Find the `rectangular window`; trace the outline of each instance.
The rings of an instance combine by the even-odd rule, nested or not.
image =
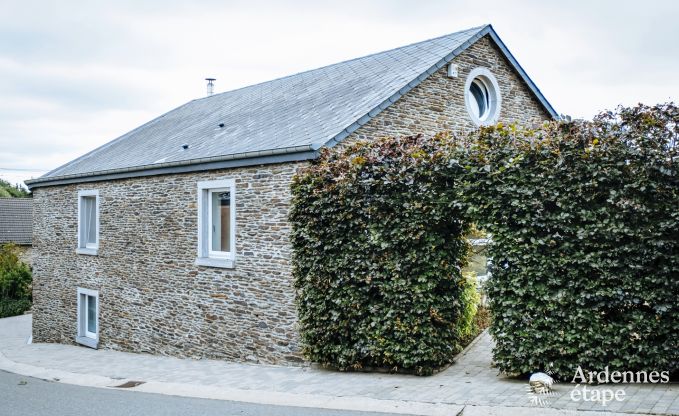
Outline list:
[[[218,257],[227,255],[230,251],[230,204],[231,198],[229,189],[220,189],[212,190],[212,188],[209,192],[210,205],[209,206],[210,212],[208,216],[210,222],[209,226],[211,243],[210,256],[214,256]]]
[[[93,348],[97,347],[99,336],[99,319],[98,315],[99,307],[99,297],[97,291],[81,288],[77,288],[77,329],[76,342]]]
[[[231,179],[212,181],[203,181],[198,183],[198,255],[196,263],[200,265],[216,267],[233,267],[235,259],[235,224],[236,220],[235,205],[235,181]]]
[[[99,230],[99,200],[98,191],[94,190],[84,190],[78,192],[78,245],[77,252],[81,254],[91,254],[96,255],[98,250]]]

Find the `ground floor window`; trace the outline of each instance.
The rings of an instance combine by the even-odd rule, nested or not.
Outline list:
[[[99,336],[99,298],[98,291],[81,288],[77,288],[77,331],[76,342],[93,348],[97,347]]]
[[[234,266],[235,256],[235,227],[236,223],[235,182],[232,178],[223,180],[207,181],[198,182],[198,252],[196,264],[206,266],[230,268]]]

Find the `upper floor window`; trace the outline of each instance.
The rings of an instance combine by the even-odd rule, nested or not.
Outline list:
[[[196,263],[200,265],[219,267],[233,267],[235,259],[235,225],[236,221],[235,198],[235,181],[231,179],[211,181],[202,181],[198,183],[198,254]]]
[[[78,243],[77,252],[81,254],[91,254],[96,255],[98,250],[99,236],[99,195],[97,190],[81,190],[78,194]]]
[[[486,68],[479,67],[471,71],[467,78],[465,89],[465,104],[470,117],[477,126],[495,124],[499,118],[501,102],[500,90],[496,79],[492,73]]]

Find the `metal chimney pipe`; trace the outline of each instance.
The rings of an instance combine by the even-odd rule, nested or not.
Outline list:
[[[214,81],[217,79],[213,78],[205,78],[205,79],[207,82],[207,96],[209,96],[213,95],[214,91]]]

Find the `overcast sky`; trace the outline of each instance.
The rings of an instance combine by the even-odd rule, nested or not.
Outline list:
[[[507,46],[558,112],[585,118],[620,104],[653,103],[679,99],[679,1],[506,1],[485,0],[353,1],[274,1],[84,0],[0,0],[0,177],[14,182],[44,173],[192,99],[205,96],[205,76],[216,77],[216,93],[491,22]]]

